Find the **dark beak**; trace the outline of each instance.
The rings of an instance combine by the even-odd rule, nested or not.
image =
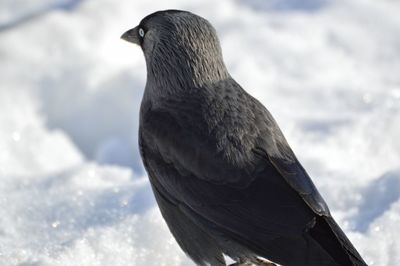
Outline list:
[[[138,45],[140,45],[140,41],[138,33],[138,26],[125,32],[121,37],[121,39],[122,39],[129,42],[134,43]]]

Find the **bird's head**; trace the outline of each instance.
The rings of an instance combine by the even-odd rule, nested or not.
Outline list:
[[[175,10],[157,11],[147,16],[134,28],[129,30],[120,37],[129,42],[135,43],[141,47],[144,53],[147,67],[148,76],[148,80],[167,82],[172,81],[178,85],[185,86],[192,85],[201,86],[208,83],[212,83],[228,77],[228,73],[225,67],[218,38],[215,30],[207,20],[190,12]]]

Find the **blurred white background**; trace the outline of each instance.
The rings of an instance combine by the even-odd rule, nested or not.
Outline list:
[[[143,17],[155,11],[170,8],[189,10],[210,20],[219,34],[226,63],[232,75],[245,89],[264,103],[274,115],[292,147],[326,199],[339,223],[370,265],[400,265],[400,244],[396,237],[400,228],[400,2],[396,0],[261,0],[129,1],[95,0],[0,0],[0,265],[192,265],[179,249],[165,225],[154,202],[138,153],[137,140],[138,111],[146,76],[144,59],[140,48],[118,39],[123,32],[137,25]]]

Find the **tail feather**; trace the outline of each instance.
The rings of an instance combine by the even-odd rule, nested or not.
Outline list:
[[[363,266],[367,265],[362,258],[358,252],[332,217],[321,216],[317,218],[315,226],[310,230],[310,234],[314,240],[318,242],[320,246],[324,248],[330,255],[340,265],[359,266]]]

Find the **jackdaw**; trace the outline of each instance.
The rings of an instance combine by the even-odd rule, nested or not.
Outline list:
[[[321,265],[367,265],[332,217],[326,204],[308,175],[289,146],[273,117],[261,103],[246,92],[229,74],[223,61],[220,44],[215,30],[207,20],[190,12],[175,10],[157,11],[145,17],[138,26],[124,33],[121,38],[139,45],[144,53],[147,69],[147,80],[140,111],[139,145],[142,159],[148,174],[157,203],[171,232],[182,249],[196,264],[217,266],[226,265],[224,254],[236,261],[235,265],[269,265],[265,259],[286,266]]]

